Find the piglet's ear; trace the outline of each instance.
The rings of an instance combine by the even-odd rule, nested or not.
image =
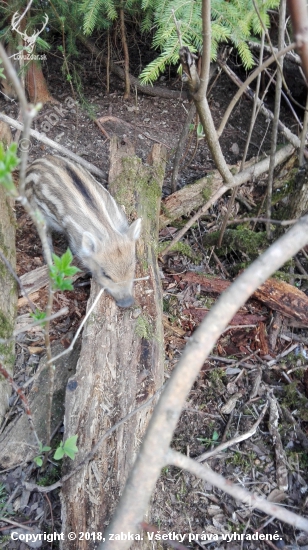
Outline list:
[[[141,223],[142,221],[140,217],[139,219],[138,219],[130,225],[128,232],[128,237],[132,240],[136,240],[140,237],[141,229]]]
[[[97,250],[97,241],[95,237],[92,233],[85,231],[83,234],[82,238],[81,249],[81,254],[84,256],[90,256],[96,252]]]

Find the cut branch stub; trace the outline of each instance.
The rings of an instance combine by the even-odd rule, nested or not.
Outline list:
[[[197,56],[190,51],[188,47],[182,47],[179,51],[179,55],[183,70],[187,74],[188,78],[188,82],[190,90],[193,93],[197,91],[200,85],[200,81],[198,73],[196,64]]]

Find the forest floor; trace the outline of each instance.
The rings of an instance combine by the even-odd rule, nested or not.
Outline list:
[[[173,439],[173,448],[195,458],[220,443],[249,431],[259,418],[269,391],[279,411],[279,429],[287,459],[288,490],[278,490],[274,437],[270,434],[268,410],[253,436],[207,460],[209,467],[237,484],[279,503],[298,514],[307,516],[308,466],[308,396],[306,346],[308,339],[307,328],[291,325],[284,318],[273,350],[268,342],[274,313],[254,298],[241,310],[242,320],[226,330],[217,343],[211,357],[205,363],[191,391]],[[110,94],[106,94],[105,73],[85,51],[78,60],[84,101],[73,105],[68,98],[74,99],[69,83],[64,81],[61,71],[61,59],[50,56],[44,70],[51,94],[59,103],[45,105],[34,122],[34,128],[98,166],[106,175],[104,184],[108,181],[109,158],[109,140],[92,119],[106,116],[102,124],[106,133],[133,141],[138,156],[145,162],[154,142],[164,143],[169,153],[163,195],[170,195],[170,180],[174,153],[189,105],[188,100],[168,100],[132,93],[130,100],[123,101],[123,84],[111,75]],[[167,468],[160,476],[152,502],[152,522],[160,532],[185,534],[184,546],[196,548],[202,546],[224,549],[308,548],[308,535],[250,508],[215,489],[211,485],[175,468]],[[254,258],[247,251],[223,249],[218,257],[202,246],[202,235],[219,228],[227,208],[228,198],[223,196],[187,235],[184,242],[190,246],[188,256],[181,252],[171,253],[163,269],[166,379],[170,375],[190,335],[216,299],[218,294],[203,291],[201,280],[188,281],[181,275],[188,272],[208,274],[219,279],[230,280]],[[14,489],[19,480],[28,476],[33,467],[23,466],[0,473],[0,509],[12,497],[6,509],[7,517],[21,524],[37,525],[40,531],[61,530],[60,504],[57,490],[45,497],[37,493],[25,494],[14,496]],[[57,294],[56,309],[68,305],[69,314],[52,323],[51,339],[66,345],[71,339],[85,313],[89,284],[75,284],[74,291]],[[44,265],[40,242],[32,222],[21,208],[17,206],[17,275],[22,275]],[[250,122],[252,103],[243,96],[230,119],[220,141],[228,164],[240,163]],[[204,138],[197,143],[195,129],[192,133],[183,158],[178,187],[193,183],[215,168]],[[42,332],[24,333],[17,341],[16,382],[21,384],[27,381],[37,364],[44,349]],[[218,74],[209,94],[209,102],[216,126],[237,89],[224,73]],[[245,204],[249,203],[257,212],[266,192],[266,177],[241,188],[232,213],[232,217],[247,216]],[[269,152],[271,125],[259,114],[252,136],[247,158]],[[273,542],[248,540],[225,543],[221,539],[222,534],[235,532],[239,534],[278,533],[279,539]],[[8,526],[0,522],[0,548],[24,550],[29,547],[24,543],[10,541]],[[33,138],[28,161],[55,152]],[[4,101],[0,95],[0,110],[14,118],[18,116],[18,104]],[[281,116],[292,131],[298,134],[298,124],[284,103]],[[210,544],[203,539],[197,542],[187,540],[189,534],[218,534],[218,540]],[[160,79],[159,85],[180,90],[182,85],[179,78]],[[38,308],[44,309],[47,290],[41,289],[36,294],[34,301]],[[13,400],[11,404],[9,422],[22,413],[21,406]],[[54,248],[56,253],[65,252],[65,242],[59,237]],[[27,306],[20,302],[18,317],[28,314]],[[255,315],[255,322],[242,321],[246,314]],[[289,354],[274,362],[278,355],[289,350]],[[162,242],[169,236],[164,229],[161,233]],[[42,548],[51,548],[50,544],[44,543]],[[302,263],[307,268],[306,259],[302,257]],[[259,224],[256,231],[265,230]]]

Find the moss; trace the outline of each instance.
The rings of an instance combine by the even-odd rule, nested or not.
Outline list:
[[[297,383],[296,381],[295,381],[290,384],[285,386],[285,396],[283,400],[284,405],[287,407],[292,407],[297,404],[298,404]]]
[[[287,407],[287,408],[291,408],[296,407],[298,416],[302,421],[307,422],[308,420],[308,400],[305,396],[300,396],[297,391],[297,386],[298,382],[295,381],[285,387],[285,395],[283,399],[283,405]],[[296,359],[298,360],[298,356]]]
[[[4,364],[4,367],[10,370],[13,367],[15,358],[14,353],[14,343],[13,341],[6,344],[0,344],[0,355]],[[5,339],[11,337],[13,330],[13,325],[8,320],[6,316],[0,310],[0,338]],[[4,379],[1,375],[0,379]]]
[[[251,470],[252,466],[256,467],[255,466],[256,454],[251,451],[246,453],[238,452],[234,452],[233,456],[231,458],[227,459],[226,460],[226,464],[231,464],[236,468],[240,468],[241,471],[247,472]]]
[[[11,201],[12,200],[8,198],[10,197],[6,197],[6,203],[8,214],[10,221],[11,225],[16,229],[18,225],[17,222],[14,212],[10,203],[9,200]]]
[[[116,188],[117,188],[116,197],[120,204],[124,204],[128,215],[133,213],[135,206],[135,197],[132,196],[128,204],[127,187],[127,181],[133,181],[137,192],[139,191],[142,196],[146,198],[142,205],[144,210],[143,215],[150,219],[156,219],[157,201],[161,194],[161,188],[158,181],[161,181],[164,172],[161,166],[151,167],[149,173],[149,167],[143,167],[141,160],[134,156],[135,157],[127,157],[122,159],[124,171],[117,179]]]
[[[38,485],[43,487],[51,485],[57,482],[61,477],[61,464],[59,463],[50,468],[50,469],[45,476],[40,477],[38,481]]]
[[[0,338],[4,338],[3,339],[10,337],[13,331],[13,325],[7,318],[3,313],[4,312],[0,311]]]
[[[217,255],[226,255],[226,250],[240,250],[252,257],[257,257],[260,253],[260,251],[268,246],[267,238],[265,232],[259,232],[257,233],[244,227],[239,227],[234,230],[230,229],[225,232],[224,238],[221,247],[216,250]],[[206,235],[203,240],[203,245],[208,247],[217,244],[220,233],[219,231]]]
[[[294,465],[294,470],[297,470],[298,466],[304,473],[308,471],[308,455],[307,451],[302,451],[294,452],[296,451],[291,451],[287,449],[286,454],[287,452],[288,462],[293,470],[292,466]]]
[[[212,178],[210,177],[209,176],[206,187],[202,189],[202,190],[201,194],[205,204],[208,200],[212,197]]]
[[[0,222],[0,247],[2,251],[3,255],[4,254],[7,258],[9,254],[9,250],[5,243],[4,237],[2,224]]]
[[[203,255],[195,253],[188,243],[178,242],[171,246],[171,247],[170,251],[174,252],[178,252],[195,262],[198,263],[201,261]],[[166,242],[167,241],[164,242],[159,244],[158,249],[158,253],[159,253],[167,247],[167,245],[172,241]]]
[[[217,397],[217,395],[222,395],[225,391],[225,386],[224,381],[226,378],[225,372],[222,369],[216,368],[212,370],[211,370],[209,374],[209,394],[210,394]]]
[[[146,315],[143,314],[138,317],[136,321],[135,328],[135,333],[141,338],[143,338],[147,340],[151,339],[153,336],[153,330],[152,325],[149,319]]]
[[[288,173],[288,180],[285,181],[280,184],[279,183],[279,187],[275,186],[276,188],[273,193],[272,198],[272,204],[273,206],[286,197],[287,197],[291,194],[290,193],[294,192],[296,185],[296,175],[298,171],[298,169],[293,169],[292,171]]]
[[[169,210],[168,209],[163,202],[162,204],[161,202],[161,210],[162,212],[167,218],[172,219],[172,215],[171,215]]]

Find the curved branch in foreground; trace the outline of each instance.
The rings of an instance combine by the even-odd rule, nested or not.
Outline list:
[[[129,78],[131,86],[135,87],[141,92],[147,95],[169,99],[174,99],[183,100],[188,98],[188,94],[186,90],[178,91],[172,90],[165,88],[154,86],[148,85],[144,85],[140,83],[139,79],[129,74]],[[92,54],[100,58],[105,66],[107,66],[107,60],[102,54],[101,50],[90,41],[81,34],[77,34],[79,39]],[[110,59],[109,64],[110,71],[124,81],[125,79],[125,73],[123,69],[111,60]]]
[[[278,240],[263,254],[242,274],[236,280],[222,295],[190,339],[175,370],[155,409],[144,440],[132,471],[127,482],[115,514],[104,535],[104,542],[99,545],[99,550],[126,550],[131,545],[129,541],[109,541],[109,535],[113,533],[136,533],[146,511],[153,490],[162,468],[168,464],[168,452],[172,437],[189,391],[205,360],[211,352],[217,340],[240,307],[242,307],[254,291],[274,272],[290,258],[308,243],[308,215],[298,221],[291,229]]]
[[[308,532],[308,520],[290,511],[286,508],[269,501],[254,494],[231,482],[215,472],[211,469],[199,464],[194,460],[176,451],[169,449],[167,456],[168,460],[168,464],[173,465],[186,470],[198,477],[208,482],[228,494],[235,499],[243,502],[253,509],[256,508],[268,515],[276,518],[291,525],[297,529],[301,529]]]

